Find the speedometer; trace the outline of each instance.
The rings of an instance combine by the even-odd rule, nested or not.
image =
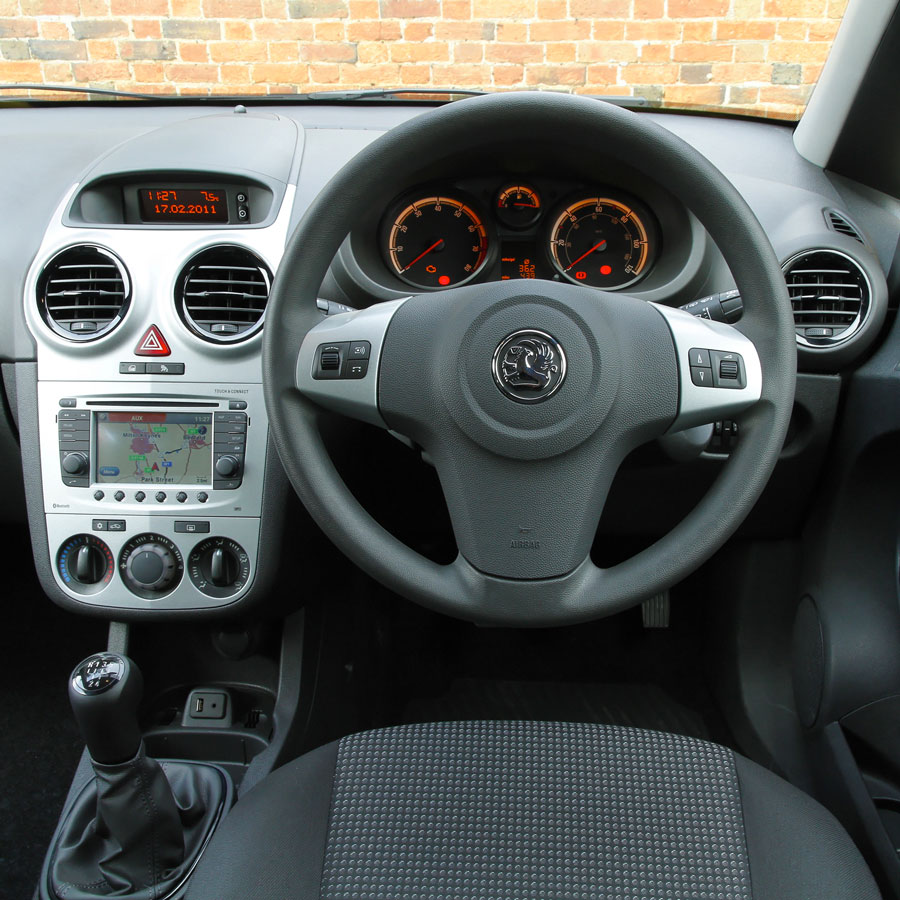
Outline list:
[[[386,261],[393,272],[404,281],[417,287],[440,288],[460,284],[475,275],[486,261],[488,246],[487,233],[483,221],[471,204],[462,199],[435,194],[418,198],[402,207],[394,217],[387,232]]]
[[[636,211],[633,204],[603,196],[592,196],[576,200],[565,207],[553,223],[550,234],[550,255],[557,270],[565,277],[575,283],[608,289],[622,288],[636,282],[649,271],[656,249],[652,238],[649,217]]]

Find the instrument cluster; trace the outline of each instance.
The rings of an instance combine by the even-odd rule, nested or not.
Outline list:
[[[541,279],[566,280],[607,290],[620,290],[634,285],[650,272],[660,251],[659,227],[652,213],[638,199],[618,189],[599,186],[540,185],[529,179],[510,179],[489,187],[481,183],[470,191],[454,186],[425,186],[405,193],[392,204],[381,222],[379,240],[382,259],[393,276],[416,288],[438,290],[480,280]]]

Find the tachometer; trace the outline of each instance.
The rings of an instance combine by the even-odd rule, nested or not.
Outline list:
[[[622,288],[636,282],[649,271],[655,250],[648,225],[629,203],[607,197],[593,196],[574,201],[563,209],[553,224],[550,234],[550,253],[555,266],[562,275],[573,282],[608,289]]]
[[[481,218],[466,201],[445,196],[433,195],[420,198],[404,206],[395,217],[389,228],[385,256],[389,266],[397,276],[414,286],[436,288],[453,286],[468,280],[480,270],[486,259],[488,247],[487,231]]]

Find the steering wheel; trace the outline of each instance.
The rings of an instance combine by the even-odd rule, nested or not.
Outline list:
[[[263,351],[264,391],[274,440],[290,481],[313,518],[345,554],[385,586],[423,605],[474,622],[526,626],[566,625],[608,615],[637,604],[683,579],[715,552],[741,523],[766,485],[785,439],[793,402],[797,363],[794,330],[784,278],[765,233],[744,201],[721,173],[683,141],[644,116],[596,100],[561,94],[510,93],[456,101],[393,128],[358,154],[321,190],[288,242],[270,297]],[[373,305],[361,311],[324,317],[315,300],[329,263],[371,198],[369,187],[430,160],[501,141],[525,145],[544,134],[619,158],[659,180],[697,216],[724,254],[743,300],[743,317],[735,328],[617,293],[541,280],[475,284]],[[590,550],[610,485],[621,462],[633,448],[665,433],[723,418],[739,420],[741,439],[718,478],[690,514],[652,546],[621,563],[602,570],[590,560]],[[431,562],[392,536],[360,506],[337,473],[320,436],[319,421],[325,410],[359,418],[402,435],[427,452],[437,469],[460,554],[449,566]]]

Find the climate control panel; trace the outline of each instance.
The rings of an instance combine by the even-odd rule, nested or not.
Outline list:
[[[132,517],[112,520],[77,516],[47,516],[48,535],[52,547],[56,547],[54,573],[57,583],[65,592],[83,602],[112,609],[196,609],[227,605],[242,596],[252,584],[259,541],[259,519],[222,517],[212,521]]]

